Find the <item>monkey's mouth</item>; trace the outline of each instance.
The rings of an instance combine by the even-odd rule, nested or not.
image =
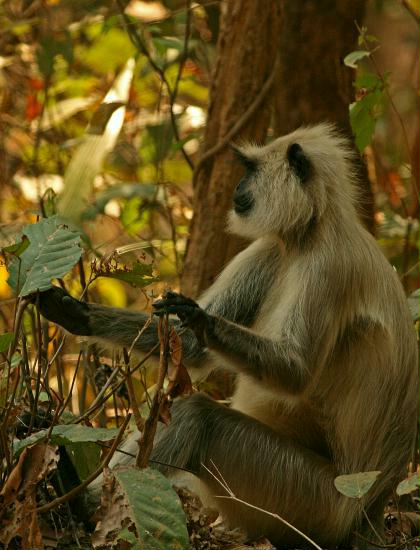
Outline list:
[[[240,214],[244,214],[252,208],[254,201],[250,193],[235,194],[233,198],[234,205],[234,209],[235,213]]]

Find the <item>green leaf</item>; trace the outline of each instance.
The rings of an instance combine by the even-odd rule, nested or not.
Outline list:
[[[371,141],[375,128],[377,118],[383,102],[383,90],[381,89],[375,88],[372,92],[368,93],[360,100],[351,104],[349,108],[350,121],[356,144],[360,152],[362,153],[364,149]]]
[[[400,496],[411,493],[411,492],[418,491],[419,487],[419,473],[418,472],[411,474],[408,478],[404,480],[399,483],[396,489],[396,493]]]
[[[52,188],[47,188],[42,197],[43,211],[48,219],[56,215],[56,202],[57,196],[55,192]]]
[[[30,243],[30,242],[26,235],[22,235],[22,237],[20,241],[12,245],[3,248],[2,250],[7,253],[12,254],[15,256],[19,256],[26,250]]]
[[[149,204],[147,209],[142,207],[144,201],[138,197],[134,197],[126,201],[125,200],[120,216],[120,221],[123,226],[125,231],[130,235],[137,236],[139,232],[148,225],[150,218],[150,213],[153,208],[153,204]]]
[[[39,46],[36,51],[36,59],[39,70],[43,76],[48,77],[52,74],[54,65],[55,51],[53,45],[53,41],[50,37],[46,37],[45,39],[41,41]]]
[[[12,332],[7,332],[0,335],[0,351],[1,353],[7,351],[14,337],[14,333]]]
[[[113,473],[126,495],[137,531],[140,544],[142,550],[187,550],[189,546],[189,539],[186,524],[186,518],[179,499],[169,481],[159,472],[150,468],[138,470],[125,468],[113,471]]]
[[[79,442],[75,443],[72,443],[65,446],[67,452],[75,468],[80,479],[83,480],[89,477],[98,467],[100,463],[101,451],[101,446],[100,446],[93,442]]]
[[[381,472],[379,471],[372,471],[368,472],[363,472],[335,477],[334,484],[337,490],[344,495],[350,498],[360,499],[367,493],[376,481]]]
[[[123,281],[140,288],[155,282],[157,278],[153,276],[153,265],[137,262],[131,269],[125,268],[115,268],[109,272],[104,271],[100,272],[100,276],[107,277]]]
[[[52,35],[47,35],[41,40],[36,52],[36,58],[39,70],[45,77],[49,77],[53,73],[54,67],[55,57],[61,54],[66,61],[70,64],[73,59],[73,47],[70,33],[67,31],[57,39]]]
[[[345,65],[351,68],[357,69],[357,62],[365,58],[370,56],[370,52],[366,50],[357,50],[348,54],[343,60]]]
[[[155,125],[147,125],[147,132],[153,144],[154,148],[154,156],[153,161],[158,162],[162,161],[167,155],[171,148],[174,138],[173,130],[172,125],[168,122],[163,123]]]
[[[156,36],[152,38],[152,40],[154,45],[159,55],[164,56],[168,48],[175,49],[179,51],[179,52],[183,51],[183,42],[175,37],[166,37]]]
[[[381,78],[377,74],[367,72],[363,74],[358,75],[354,83],[357,89],[364,88],[369,89],[373,89],[382,84]]]
[[[50,440],[51,444],[64,445],[68,445],[74,443],[81,443],[103,441],[108,441],[116,437],[119,429],[93,428],[77,424],[63,424],[55,426],[52,431]],[[16,442],[12,445],[14,454],[18,454],[26,447],[45,440],[49,430],[41,430],[24,439]]]
[[[20,258],[13,258],[9,266],[9,284],[19,296],[24,296],[36,291],[42,291],[51,287],[51,279],[63,276],[72,268],[81,256],[80,239],[79,234],[66,226],[56,217],[44,219],[37,223],[25,227],[22,232],[29,238],[30,244],[26,250],[22,253]]]

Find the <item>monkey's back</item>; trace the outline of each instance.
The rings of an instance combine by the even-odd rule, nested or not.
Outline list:
[[[287,345],[287,339],[304,338],[306,329],[313,342],[308,368],[313,374],[303,394],[291,395],[260,383],[256,393],[255,380],[239,373],[233,407],[261,421],[276,430],[323,454],[330,454],[340,473],[380,470],[389,490],[393,484],[403,478],[412,450],[417,418],[417,342],[402,287],[394,270],[382,254],[374,240],[362,227],[355,227],[350,235],[337,234],[337,242],[311,249],[304,255],[286,259],[279,267],[276,283],[266,297],[252,328],[261,335],[273,339],[282,338],[282,343]],[[296,321],[296,314],[306,318],[303,324]],[[378,483],[376,492],[385,489]]]

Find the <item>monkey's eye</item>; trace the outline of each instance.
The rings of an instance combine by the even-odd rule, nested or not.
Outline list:
[[[234,146],[232,146],[233,151],[236,159],[241,163],[248,172],[252,172],[256,171],[257,167],[257,163],[255,160],[248,157],[240,150],[238,149]]]
[[[300,145],[296,143],[294,143],[288,146],[287,153],[287,159],[289,164],[291,168],[302,183],[305,183],[309,178],[311,174],[311,164],[308,158]]]

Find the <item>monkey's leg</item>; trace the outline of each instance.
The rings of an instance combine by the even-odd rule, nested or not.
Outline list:
[[[237,497],[255,506],[279,515],[320,544],[336,544],[347,540],[360,512],[355,502],[340,495],[334,486],[335,469],[328,460],[282,436],[261,423],[239,412],[222,406],[202,394],[196,394],[175,404],[172,422],[163,432],[152,454],[152,460],[191,470],[202,480],[223,515],[234,525],[241,525],[252,537],[266,535],[273,543],[289,545],[303,543],[302,538],[280,521],[254,509],[225,498],[217,498],[217,494],[226,497],[226,490],[206,471],[205,466],[218,477],[222,475],[225,482]],[[174,471],[169,468],[162,468],[168,472]]]

